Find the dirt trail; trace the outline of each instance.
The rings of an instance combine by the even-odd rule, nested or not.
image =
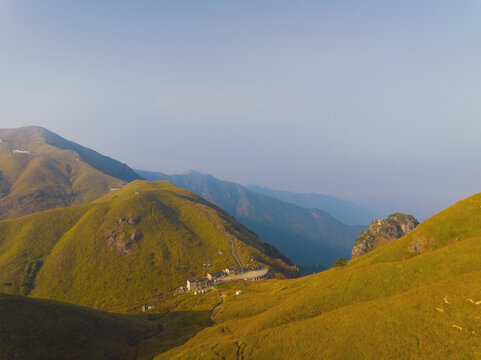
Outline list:
[[[240,338],[233,333],[228,327],[224,327],[221,329],[223,333],[224,332],[228,333],[232,338],[233,343],[237,346],[236,353],[236,359],[239,360],[243,360],[245,359],[244,354],[244,350],[246,346],[246,344],[242,342]],[[225,302],[226,297],[225,293],[221,292],[220,291],[221,298],[221,302],[219,303],[211,310],[210,317],[213,323],[216,324],[215,319],[215,315],[224,304]],[[215,290],[219,291],[218,289]]]
[[[210,317],[213,323],[215,324],[215,316],[216,310],[220,309],[220,308],[225,302],[226,295],[222,292],[220,292],[221,300],[221,302],[220,302],[212,309],[210,313]]]

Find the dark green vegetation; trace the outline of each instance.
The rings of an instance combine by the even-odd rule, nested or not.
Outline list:
[[[255,235],[223,211],[195,195],[167,182],[150,183],[146,181],[136,181],[89,204],[41,212],[16,219],[0,221],[0,282],[10,282],[14,284],[1,290],[15,294],[28,293],[32,296],[59,300],[104,309],[127,311],[139,307],[143,302],[164,296],[185,283],[187,279],[204,276],[207,271],[217,271],[233,266],[268,265],[278,277],[297,277],[297,269],[289,265],[288,260],[273,247],[260,241]],[[201,266],[208,263],[214,265],[207,270]],[[39,261],[44,262],[39,270]]]
[[[141,178],[126,165],[59,137],[45,129],[37,127],[26,127],[17,129],[0,130],[0,219],[13,218],[38,211],[89,202],[109,192],[111,188],[116,186],[124,181],[129,181]]]
[[[35,277],[40,269],[42,262],[38,260],[31,260],[26,263],[24,272],[19,285],[20,285],[21,291],[20,291],[22,295],[28,295],[31,291],[33,289]]]
[[[11,186],[11,185],[8,180],[4,177],[2,172],[0,170],[0,199],[6,196],[10,192]]]
[[[254,192],[238,184],[219,180],[212,176],[193,172],[183,175],[167,175],[160,173],[145,172],[139,171],[142,176],[150,180],[166,180],[191,191],[221,207],[247,227],[255,232],[264,241],[270,243],[291,259],[295,264],[301,266],[305,265],[322,264],[328,268],[337,257],[350,257],[353,242],[366,227],[345,225],[327,213],[317,209],[308,209]]]
[[[319,274],[297,279],[281,281],[275,280],[241,285],[224,290],[225,303],[215,314],[216,325],[203,330],[183,345],[160,355],[155,359],[197,359],[201,358],[250,359],[471,359],[481,359],[481,193],[456,204],[426,221],[409,234],[356,259],[352,260],[340,271],[332,269]],[[242,295],[235,296],[236,289],[242,289]]]
[[[246,187],[250,190],[290,203],[306,208],[314,208],[322,210],[330,214],[344,223],[350,225],[367,225],[373,217],[367,210],[352,202],[344,200],[328,195],[313,193],[296,193],[288,191],[273,190],[265,187],[254,185],[247,185]]]
[[[200,330],[211,324],[210,310],[218,299],[214,296],[205,296],[200,299],[190,296],[181,296],[164,303],[159,310],[163,313],[144,315],[131,315],[113,314],[49,300],[44,300],[0,294],[0,360],[21,359],[46,359],[50,360],[79,359],[99,360],[148,359],[171,348],[182,344]]]
[[[395,213],[388,216],[387,220],[378,219],[371,222],[368,229],[361,233],[360,237],[355,242],[352,251],[352,258],[360,256],[378,247],[393,241],[407,234],[416,228],[420,224],[413,216],[400,213]]]
[[[317,264],[315,265],[299,266],[299,270],[301,274],[305,275],[309,275],[321,272],[328,269],[323,266],[324,265]]]
[[[339,268],[344,267],[347,263],[347,262],[345,258],[338,258],[335,262],[334,260],[333,267],[335,268]]]

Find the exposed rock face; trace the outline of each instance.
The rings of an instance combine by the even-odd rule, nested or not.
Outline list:
[[[135,225],[139,223],[140,221],[140,217],[136,216],[133,216],[125,218],[123,217],[118,219],[118,222],[119,226],[122,222],[126,222],[131,225]]]
[[[131,240],[133,241],[137,241],[141,239],[142,239],[143,236],[141,232],[137,230],[136,230],[134,231],[133,231],[130,237]]]
[[[393,241],[407,234],[416,228],[420,224],[413,216],[400,213],[396,213],[389,216],[386,220],[378,219],[372,221],[369,226],[368,230],[361,233],[360,237],[355,241],[352,252],[352,258],[360,256],[378,247]]]
[[[141,218],[138,216],[132,216],[128,217],[122,217],[117,219],[117,223],[112,230],[107,230],[108,232],[105,239],[107,247],[110,249],[116,250],[119,254],[133,254],[135,251],[134,242],[141,240],[143,238],[143,234],[139,230],[135,229],[132,230],[130,236],[126,235],[125,231],[122,231],[122,223],[126,223],[130,225],[136,225],[140,222]]]
[[[133,251],[131,242],[126,240],[125,237],[125,233],[123,232],[117,233],[111,232],[106,239],[106,244],[109,249],[113,249],[115,250],[120,254],[131,254]]]

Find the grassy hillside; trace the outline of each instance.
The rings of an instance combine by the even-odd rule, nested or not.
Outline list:
[[[0,360],[21,359],[47,359],[52,360],[75,359],[104,360],[139,359],[137,360],[150,359],[154,356],[186,341],[201,329],[211,324],[210,310],[218,299],[214,296],[197,297],[182,295],[163,304],[157,313],[146,315],[126,315],[107,313],[60,302],[0,294]]]
[[[203,276],[207,270],[201,264],[214,264],[208,271],[218,271],[230,266],[236,266],[236,258],[243,266],[264,264],[272,268],[277,276],[297,276],[297,269],[287,264],[288,260],[274,248],[262,242],[252,233],[221,210],[195,195],[167,182],[150,183],[145,181],[136,181],[124,187],[119,191],[113,192],[89,204],[37,213],[17,219],[0,221],[0,284],[5,292],[59,300],[103,309],[128,310],[140,306],[143,302],[158,299],[185,283],[187,279]]]
[[[111,188],[124,181],[130,181],[141,177],[126,165],[92,151],[77,144],[68,141],[42,128],[36,127],[27,127],[16,129],[0,130],[0,219],[13,218],[38,211],[89,202],[109,192]]]
[[[317,209],[308,209],[254,192],[238,184],[217,179],[210,175],[193,172],[183,175],[168,175],[157,173],[138,171],[141,175],[150,180],[166,180],[191,191],[219,206],[258,235],[264,241],[273,245],[286,255],[297,265],[310,265],[321,264],[328,268],[336,258],[342,257],[349,258],[354,241],[366,227],[360,226],[350,226],[344,224],[325,212]]]
[[[476,195],[456,204],[423,223],[406,236],[349,262],[346,266],[303,278],[283,281],[277,280],[233,286],[224,289],[225,303],[215,314],[216,325],[203,330],[183,345],[160,355],[155,359],[212,359],[216,358],[235,359],[296,359],[300,358],[353,359],[481,359],[481,195]],[[242,289],[242,295],[234,295],[236,289]]]
[[[43,300],[0,295],[0,311],[7,315],[0,317],[0,331],[8,337],[0,336],[0,354],[6,359],[20,354],[18,358],[41,357],[45,354],[59,354],[60,359],[71,350],[74,358],[101,358],[178,359],[481,359],[481,194],[460,202],[421,224],[409,234],[351,261],[347,265],[302,278],[286,280],[276,279],[257,282],[240,282],[221,284],[217,290],[202,296],[186,294],[167,297],[155,296],[144,302],[155,304],[155,312],[148,317],[109,314]],[[110,194],[92,204],[101,208],[108,204],[109,210],[102,213],[108,218],[117,203],[121,209],[129,198],[153,197],[173,210],[171,218],[177,217],[196,234],[200,220],[186,220],[193,215],[188,209],[203,207],[211,216],[218,211],[193,194],[167,183],[136,182],[115,194]],[[54,214],[58,211],[75,210],[67,221],[77,224],[91,211],[99,215],[89,204],[72,208],[36,214],[17,220],[0,222],[0,228],[39,215]],[[32,294],[45,288],[40,279],[49,259],[47,258],[37,275]],[[108,287],[114,278],[98,272],[96,281]],[[135,291],[120,281],[115,285],[131,295]],[[29,227],[23,222],[23,231],[27,232],[49,219],[45,218]],[[52,276],[47,280],[53,288],[64,286]],[[126,276],[121,267],[114,267],[115,278]],[[62,290],[78,294],[76,283]],[[98,258],[92,257],[90,267],[99,269]],[[137,214],[115,214],[112,219],[120,215],[132,219]],[[55,267],[57,277],[63,278],[63,271]],[[107,293],[95,288],[97,296],[103,297]],[[143,271],[145,281],[149,282],[149,271]],[[140,215],[139,225],[145,220],[146,212]],[[59,265],[72,261],[65,256]],[[190,202],[184,210],[181,202]],[[97,243],[98,252],[105,244]],[[132,194],[139,185],[139,195]],[[161,228],[169,228],[168,224],[163,222]],[[69,232],[77,231],[74,225]],[[142,248],[133,245],[137,252]],[[141,290],[142,283],[134,289]],[[204,222],[204,230],[210,227]]]

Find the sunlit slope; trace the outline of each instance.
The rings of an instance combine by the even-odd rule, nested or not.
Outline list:
[[[0,218],[12,218],[43,210],[89,202],[109,192],[111,188],[116,186],[123,181],[131,181],[140,177],[126,165],[67,140],[45,129],[37,127],[27,127],[16,129],[0,130]]]
[[[350,262],[346,267],[299,279],[239,285],[225,290],[226,303],[215,315],[217,325],[202,331],[184,345],[159,355],[158,359],[235,358],[260,359],[481,359],[481,195],[476,195],[454,205],[425,222],[408,235]],[[243,289],[242,295],[234,295],[236,288]]]
[[[116,192],[111,193],[90,204],[32,214],[18,219],[0,221],[0,286],[5,283],[2,290],[11,293],[28,293],[32,296],[59,300],[106,309],[124,307],[131,308],[180,286],[188,279],[205,275],[206,271],[218,271],[229,266],[236,266],[236,257],[242,265],[263,264],[270,266],[277,276],[296,276],[296,270],[287,264],[288,260],[274,248],[262,242],[253,234],[220,209],[191,193],[166,182],[135,181]],[[25,284],[25,278],[32,278],[31,285]],[[203,268],[202,264],[212,264],[211,268]],[[35,265],[32,271],[32,261]]]
[[[351,226],[344,224],[324,211],[317,209],[309,209],[279,200],[269,196],[254,192],[239,184],[219,180],[211,175],[198,173],[194,171],[181,175],[168,175],[161,173],[138,171],[142,176],[150,180],[166,180],[191,191],[205,199],[219,206],[233,216],[240,222],[252,230],[264,241],[274,246],[287,256],[297,265],[310,265],[321,264],[327,268],[339,257],[350,258],[353,242],[365,228],[364,226]]]

